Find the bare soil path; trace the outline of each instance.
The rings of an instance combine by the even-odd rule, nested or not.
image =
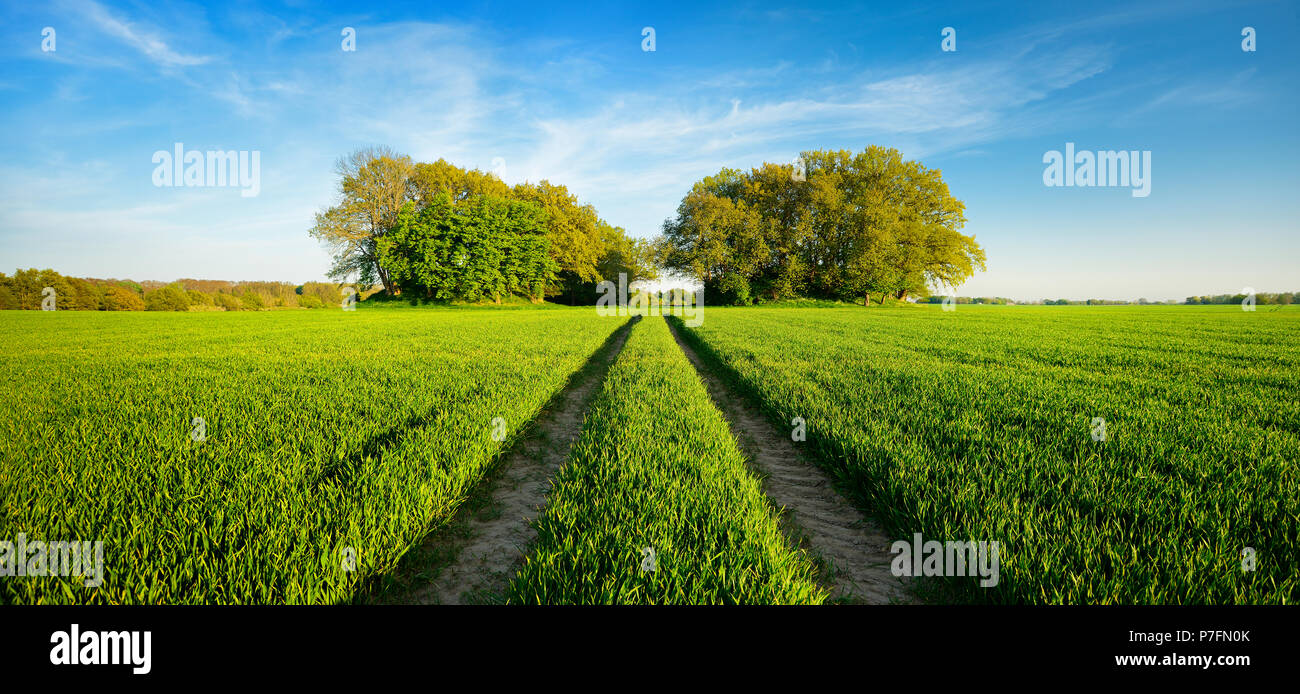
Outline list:
[[[617,330],[535,420],[524,435],[503,456],[497,467],[478,485],[448,525],[432,533],[404,556],[398,568],[365,598],[370,602],[417,604],[476,604],[504,602],[504,591],[536,535],[532,522],[544,507],[553,477],[563,464],[582,427],[584,415],[595,392],[627,338],[635,318]]]
[[[914,602],[903,580],[890,572],[890,540],[876,522],[864,516],[832,487],[830,478],[801,453],[789,432],[776,429],[763,414],[714,373],[679,333],[679,327],[668,321],[674,338],[700,375],[717,407],[724,413],[756,472],[763,478],[764,489],[777,506],[785,509],[782,529],[791,541],[807,550],[820,563],[823,584],[831,590],[831,601],[879,604]]]

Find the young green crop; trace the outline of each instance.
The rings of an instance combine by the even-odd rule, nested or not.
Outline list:
[[[883,310],[711,309],[703,326],[684,331],[699,349],[760,401],[783,427],[799,416],[806,420],[808,444],[898,539],[999,541],[1002,578],[996,588],[980,589],[969,578],[930,585],[945,594],[976,601],[1052,603],[1294,603],[1300,600],[1300,402],[1300,312],[1291,309],[1244,312],[1238,307],[962,307],[951,313],[934,308]]]
[[[0,603],[324,603],[347,599],[367,577],[389,569],[406,549],[432,528],[446,522],[491,461],[621,324],[584,310],[464,311],[397,311],[146,314],[11,312],[0,319],[4,349],[0,389],[0,540],[102,541],[106,575],[100,588],[87,588],[71,577],[0,577]]]
[[[730,429],[660,317],[653,317],[637,324],[597,395],[570,458],[556,480],[546,509],[537,522],[538,542],[510,587],[512,602],[552,604],[652,604],[821,603],[827,595],[813,580],[813,568],[801,550],[789,549],[758,481],[749,473]]]

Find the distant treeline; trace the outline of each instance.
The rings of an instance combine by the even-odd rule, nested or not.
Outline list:
[[[1150,301],[1144,298],[1135,301],[1125,300],[1096,299],[1080,300],[1057,299],[1053,300],[1043,300],[1040,302],[1029,302],[1032,303],[1040,303],[1044,305],[1079,305],[1096,306],[1133,305],[1164,305],[1177,304],[1177,300],[1169,300],[1164,302],[1154,301]]]
[[[109,279],[65,277],[52,269],[15,270],[13,277],[0,272],[0,310],[41,309],[45,298],[53,299],[55,310],[124,310],[128,311],[253,310],[285,308],[332,308],[342,306],[342,285],[314,282],[298,285],[282,282],[236,282],[213,280],[182,279],[171,283]]]
[[[976,304],[1005,305],[1019,303],[1012,299],[1001,297],[955,297],[955,303],[960,304]],[[943,302],[947,297],[939,295],[926,297],[920,302],[925,303],[938,304]]]
[[[1020,301],[1004,297],[955,297],[955,304],[1018,305],[1127,305],[1133,304],[1148,305],[1156,305],[1162,302],[1150,302],[1144,298],[1137,301],[1101,299],[1075,300],[1059,299]],[[929,296],[924,299],[924,303],[937,304],[941,303],[948,297],[942,296]],[[1162,303],[1177,303],[1176,300]]]
[[[1013,304],[1034,305],[1161,305],[1241,304],[1248,296],[1244,294],[1225,295],[1188,297],[1183,303],[1177,300],[1153,301],[1142,298],[1135,301],[1102,299],[1074,300],[1064,299],[1017,301],[1003,297],[955,297],[955,304],[980,304],[1003,305]],[[1257,305],[1273,304],[1286,305],[1300,302],[1300,292],[1290,293],[1258,293],[1254,295]],[[948,297],[942,296],[931,296],[924,298],[923,303],[940,304]]]
[[[1184,303],[1189,305],[1198,304],[1204,305],[1217,304],[1241,304],[1249,296],[1243,293],[1230,294],[1198,296],[1187,297]],[[1300,292],[1284,293],[1254,293],[1255,303],[1260,305],[1271,304],[1289,305],[1295,303],[1300,303]]]

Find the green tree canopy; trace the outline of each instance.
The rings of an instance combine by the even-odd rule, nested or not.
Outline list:
[[[481,195],[455,205],[447,192],[438,192],[428,204],[417,210],[414,203],[408,203],[400,212],[396,226],[380,240],[378,247],[382,266],[404,295],[442,300],[499,301],[504,295],[517,294],[541,300],[547,285],[555,276],[555,262],[550,258],[545,213],[536,204],[489,195]]]

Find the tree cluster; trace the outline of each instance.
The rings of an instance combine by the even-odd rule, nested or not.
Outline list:
[[[956,286],[984,267],[985,254],[972,237],[959,232],[965,222],[963,202],[952,197],[938,170],[927,169],[918,162],[904,160],[897,150],[872,146],[857,154],[847,151],[804,151],[800,165],[765,164],[747,173],[729,168],[696,183],[678,207],[676,217],[665,221],[657,249],[662,266],[701,280],[708,303],[749,303],[802,297],[869,302],[871,298],[926,296],[932,286]]]
[[[494,175],[474,169],[463,169],[441,159],[432,163],[416,162],[387,148],[369,148],[352,153],[338,162],[339,196],[337,203],[318,213],[311,234],[328,246],[335,259],[329,275],[337,280],[355,276],[364,286],[379,282],[387,295],[415,299],[482,301],[513,295],[539,300],[549,295],[575,303],[593,301],[592,288],[613,268],[636,273],[629,281],[655,277],[651,245],[628,237],[623,229],[604,223],[590,204],[583,204],[563,186],[545,181],[508,186]]]

